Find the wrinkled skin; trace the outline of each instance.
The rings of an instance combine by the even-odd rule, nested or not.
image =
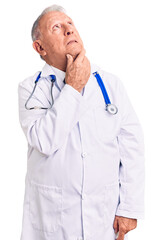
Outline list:
[[[41,55],[48,64],[53,66],[61,70],[66,72],[66,77],[65,79],[66,83],[70,85],[80,92],[87,82],[90,76],[91,69],[89,60],[85,55],[86,51],[85,51],[83,43],[77,30],[71,18],[64,14],[66,13],[53,11],[46,14],[40,19],[39,23],[40,35],[38,39],[33,42],[33,46],[36,51]],[[74,42],[68,43],[72,40],[76,40]],[[69,59],[67,56],[68,53]]]
[[[115,231],[115,233],[118,233],[119,232],[117,240],[124,240],[124,238],[125,234],[134,229],[137,227],[137,219],[125,218],[126,217],[115,216],[115,218],[114,222],[113,227]]]
[[[46,14],[41,18],[39,23],[40,35],[37,40],[33,42],[33,46],[35,50],[39,53],[48,64],[66,72],[65,82],[70,85],[75,89],[80,92],[86,84],[90,76],[91,72],[91,68],[90,63],[88,59],[85,55],[86,51],[85,51],[83,43],[79,34],[71,18],[64,13],[60,12],[53,11]],[[115,216],[114,226],[115,232],[119,232],[118,240],[124,240],[124,235],[132,229],[136,228],[137,220],[128,218]],[[76,42],[68,43],[72,40],[76,40]]]

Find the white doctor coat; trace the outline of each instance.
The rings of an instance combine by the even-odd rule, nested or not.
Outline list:
[[[30,77],[19,84],[19,112],[20,122],[28,142],[28,155],[23,214],[21,240],[115,240],[115,236],[113,226],[115,215],[131,218],[143,218],[144,212],[144,151],[142,130],[136,115],[128,98],[121,82],[116,76],[104,71],[94,64],[91,64],[91,75],[84,89],[83,95],[69,85],[64,83],[65,72],[45,64],[42,70],[41,78],[35,92],[28,105],[29,107],[38,106],[48,107],[51,100],[50,92],[51,82],[48,76],[55,73],[57,80],[56,84],[53,88],[54,106],[48,110],[25,110],[25,103],[33,89],[36,78],[38,73]],[[111,100],[118,108],[118,113],[115,115],[110,115],[105,109],[105,104],[101,90],[93,73],[93,72],[98,71],[104,83],[109,96]]]

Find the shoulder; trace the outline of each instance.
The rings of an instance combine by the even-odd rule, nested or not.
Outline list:
[[[37,71],[33,76],[30,76],[23,80],[24,81],[19,82],[18,87],[19,88],[24,88],[29,89],[33,87],[36,79],[38,75],[40,72],[41,71]]]
[[[93,63],[91,63],[91,71],[92,73],[97,71],[101,77],[103,81],[105,86],[107,87],[107,86],[111,88],[118,89],[122,84],[122,82],[118,76],[110,72],[103,69],[99,66]]]

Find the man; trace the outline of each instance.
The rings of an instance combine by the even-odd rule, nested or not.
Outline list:
[[[24,200],[24,207],[21,240],[112,240],[116,239],[121,240],[128,239],[126,234],[137,226],[137,219],[143,218],[144,212],[143,198],[144,192],[144,160],[143,139],[141,127],[120,80],[115,76],[102,70],[98,66],[91,64],[86,56],[84,46],[79,34],[71,18],[67,15],[62,7],[54,5],[43,11],[34,24],[32,30],[33,47],[46,63],[41,72],[23,81],[19,86],[19,106],[20,122],[28,142],[28,162],[26,178],[26,188]],[[105,108],[105,103],[102,92],[95,75],[97,71],[100,75],[111,100],[118,108],[117,114],[110,114]]]

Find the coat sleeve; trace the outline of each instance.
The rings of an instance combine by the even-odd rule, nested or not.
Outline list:
[[[58,97],[54,100],[54,104],[52,108],[47,110],[39,109],[30,110],[26,110],[25,104],[32,90],[33,86],[32,87],[27,83],[23,83],[20,83],[18,88],[19,102],[19,118],[21,126],[24,132],[28,142],[30,146],[36,149],[43,154],[49,156],[60,148],[61,148],[63,144],[71,130],[79,120],[83,113],[87,110],[88,106],[86,101],[80,93],[68,84],[65,84],[60,93]],[[41,92],[40,93],[34,94],[30,101],[31,106],[40,106],[43,101],[43,96]]]
[[[119,96],[121,96],[121,111],[122,121],[119,135],[118,136],[118,141],[120,156],[120,166],[119,170],[120,182],[120,200],[119,205],[117,209],[116,215],[125,217],[138,219],[144,218],[144,183],[145,179],[144,154],[144,139],[142,129],[138,119],[134,110],[127,95],[122,83],[120,83],[120,91]]]

